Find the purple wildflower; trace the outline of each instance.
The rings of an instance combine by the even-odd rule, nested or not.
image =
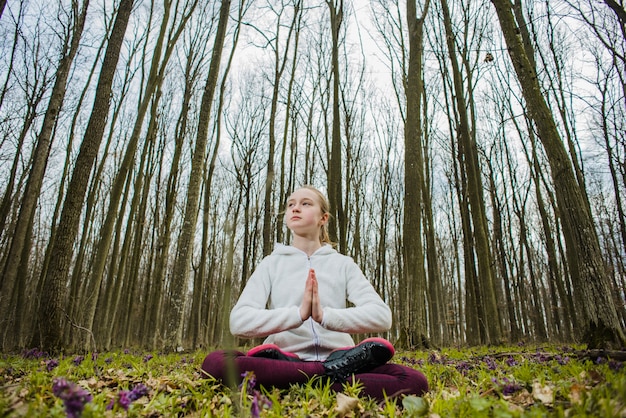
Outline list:
[[[152,359],[153,357],[153,355],[149,354],[148,353],[145,357],[144,355],[143,362],[146,363]]]
[[[130,352],[130,350],[128,349],[124,349],[123,353],[125,354],[129,354]]]
[[[114,360],[110,357],[108,357],[104,360],[105,362],[105,363],[109,364]]]
[[[469,363],[465,361],[461,361],[457,363],[455,367],[457,371],[464,375],[471,369],[471,367]]]
[[[506,360],[506,364],[510,367],[516,366],[518,364],[516,360],[511,356],[509,356]]]
[[[81,415],[86,403],[90,402],[93,398],[89,391],[73,383],[61,378],[53,380],[52,390],[54,395],[62,400],[64,404],[66,413],[69,418],[77,418]]]
[[[492,381],[499,389],[504,396],[508,396],[512,395],[518,391],[522,389],[522,386],[515,382],[510,380],[507,378],[503,378],[501,382],[497,379],[493,377]]]
[[[497,369],[497,365],[495,361],[492,357],[488,356],[484,358],[484,361],[487,366],[488,369],[493,370]]]
[[[568,356],[563,357],[559,355],[557,355],[556,354],[555,359],[558,363],[558,364],[562,365],[566,365],[570,360]]]
[[[144,385],[140,383],[139,383],[132,389],[129,396],[130,396],[132,401],[134,401],[140,398],[149,394],[149,392],[148,388]]]
[[[147,387],[140,383],[135,386],[132,390],[123,390],[118,393],[117,402],[121,408],[125,410],[129,409],[131,403],[140,398],[148,395],[149,391]],[[107,410],[112,410],[115,405],[115,401],[113,398],[107,407]]]
[[[259,418],[260,416],[260,408],[258,403],[258,399],[255,395],[252,400],[251,407],[250,406],[251,417],[255,418]]]
[[[34,348],[27,350],[23,351],[22,356],[27,359],[37,359],[42,357],[46,355],[45,354],[44,352],[36,348]]]
[[[253,393],[254,388],[256,385],[256,377],[253,371],[246,371],[240,375],[244,378],[242,382],[239,386],[240,389],[244,389],[243,388],[245,384],[246,392],[250,395],[254,394]]]
[[[119,392],[118,397],[118,403],[124,410],[128,410],[129,407],[132,401],[129,396],[130,392],[131,391],[129,391],[124,390]]]
[[[435,352],[431,352],[428,359],[429,363],[434,364],[445,364],[446,360],[444,356],[439,354]]]
[[[48,372],[52,371],[55,367],[56,368],[59,364],[58,360],[54,359],[50,359],[45,361],[46,368]]]
[[[623,367],[623,363],[619,361],[614,360],[610,360],[608,364],[609,368],[615,372],[619,372],[622,368]]]
[[[115,400],[113,397],[107,405],[106,408],[107,411],[113,410],[113,409],[115,405]]]
[[[250,407],[251,418],[259,418],[261,410],[265,408],[271,408],[272,402],[264,395],[258,390],[254,390],[252,396],[252,401]]]
[[[402,356],[401,359],[401,361],[407,364],[414,366],[422,366],[424,362],[423,359],[421,359],[411,358],[406,356]]]
[[[77,355],[73,360],[74,365],[78,366],[79,365],[83,362],[84,358],[85,357],[81,355]]]

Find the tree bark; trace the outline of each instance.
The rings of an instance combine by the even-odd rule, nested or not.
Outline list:
[[[331,240],[338,243],[339,251],[346,251],[346,222],[343,205],[342,176],[342,149],[340,123],[340,107],[339,86],[340,82],[339,59],[339,36],[341,25],[343,21],[343,0],[332,0],[326,2],[329,7],[332,37],[332,51],[331,55],[332,69],[332,90],[333,94],[332,111],[333,118],[332,123],[332,134],[329,164],[328,165],[328,192],[331,214],[329,222],[329,231]]]
[[[493,268],[494,262],[490,246],[482,183],[476,142],[471,130],[464,90],[462,76],[456,54],[457,49],[450,16],[446,0],[442,0],[442,9],[444,17],[444,24],[454,86],[454,96],[456,100],[456,109],[458,116],[458,121],[457,131],[459,138],[460,149],[466,169],[468,184],[468,196],[471,209],[471,215],[478,266],[479,290],[481,294],[481,305],[482,309],[478,312],[487,332],[482,342],[488,344],[495,344],[501,341],[501,329],[500,318],[496,300],[496,280]],[[472,96],[473,92],[470,84],[468,94]],[[471,80],[470,73],[467,80]]]
[[[88,181],[103,135],[110,105],[111,88],[120,52],[133,4],[133,0],[121,0],[110,40],[105,54],[91,114],[75,165],[64,204],[55,240],[52,244],[51,261],[43,281],[43,298],[39,307],[37,336],[40,344],[35,341],[34,346],[40,346],[44,350],[55,352],[62,348],[61,338],[65,319],[64,315],[66,290],[65,286],[73,254],[73,246],[77,233]]]
[[[518,25],[512,13],[510,3],[506,0],[491,0],[496,10],[512,62],[518,77],[529,112],[536,125],[538,134],[549,161],[558,206],[563,222],[563,230],[566,241],[567,255],[575,291],[577,292],[576,302],[584,307],[585,318],[582,328],[584,340],[590,348],[622,346],[626,343],[626,338],[620,326],[614,301],[611,296],[611,291],[592,217],[576,177],[570,160],[551,113],[542,94],[536,73],[518,36]]]
[[[166,348],[172,350],[176,349],[182,345],[182,317],[184,308],[187,283],[192,253],[193,241],[198,215],[198,209],[200,194],[200,188],[205,164],[206,146],[208,139],[208,130],[213,100],[218,78],[223,47],[229,18],[230,0],[222,0],[221,3],[218,27],[214,42],[209,71],[203,93],[198,121],[198,127],[194,152],[192,158],[191,175],[189,181],[187,193],[187,199],[183,224],[177,247],[177,252],[170,291],[169,306],[167,320]]]
[[[409,36],[409,58],[405,89],[406,101],[406,117],[404,129],[405,167],[403,236],[404,249],[403,253],[404,269],[403,284],[400,291],[406,291],[408,298],[403,301],[407,304],[405,308],[405,318],[401,319],[407,347],[426,347],[430,344],[427,332],[426,303],[426,275],[424,257],[422,222],[422,196],[424,181],[424,165],[422,147],[423,128],[422,123],[422,97],[424,90],[422,74],[423,54],[424,19],[428,12],[430,1],[426,1],[419,19],[415,0],[409,0],[406,7]]]

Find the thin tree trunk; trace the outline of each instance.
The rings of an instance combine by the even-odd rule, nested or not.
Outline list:
[[[219,74],[220,64],[229,16],[230,0],[221,0],[220,14],[217,32],[215,38],[209,71],[204,89],[200,110],[195,148],[192,159],[191,174],[189,181],[183,226],[179,237],[177,252],[170,291],[169,306],[167,320],[166,348],[172,350],[182,346],[182,317],[184,308],[187,283],[192,253],[192,245],[197,222],[200,188],[205,164],[206,146],[208,139],[208,130],[213,100]]]
[[[202,313],[208,300],[202,296],[206,294],[206,288],[209,281],[207,270],[208,251],[213,247],[209,243],[209,223],[211,212],[212,185],[216,162],[220,147],[222,113],[226,88],[226,84],[238,43],[243,15],[245,11],[244,5],[245,1],[241,1],[239,8],[239,14],[234,31],[232,47],[223,73],[219,91],[218,108],[216,113],[215,136],[211,157],[204,169],[205,174],[203,182],[204,182],[202,243],[199,271],[194,279],[193,294],[191,312],[190,331],[193,348],[199,344],[204,345],[206,341],[201,330],[206,316]],[[209,267],[208,272],[212,272]]]
[[[329,222],[329,231],[331,240],[338,243],[339,251],[346,251],[346,231],[347,221],[344,214],[342,184],[342,154],[339,87],[340,80],[339,61],[339,36],[343,18],[343,0],[326,0],[329,9],[332,40],[331,65],[332,69],[332,112],[333,116],[332,125],[332,133],[330,151],[330,156],[328,164],[328,192],[331,214]]]
[[[415,0],[407,1],[407,19],[409,34],[409,62],[406,77],[406,119],[404,129],[405,167],[403,236],[404,252],[404,275],[402,279],[403,286],[408,292],[408,298],[403,301],[407,304],[406,311],[407,316],[401,324],[406,340],[406,347],[426,347],[430,344],[427,333],[426,302],[426,274],[424,260],[422,221],[422,196],[424,181],[424,165],[422,147],[423,128],[422,123],[422,97],[424,90],[422,74],[423,54],[424,19],[428,12],[429,0],[423,7],[422,14],[418,19]]]
[[[456,54],[455,36],[452,30],[452,25],[446,0],[442,0],[443,17],[454,86],[454,96],[456,100],[456,111],[458,115],[458,132],[460,148],[463,154],[463,161],[466,167],[469,191],[468,196],[471,209],[471,215],[478,266],[479,290],[481,294],[482,309],[478,312],[487,332],[482,342],[488,344],[500,343],[501,337],[501,329],[500,318],[496,298],[496,280],[493,268],[493,257],[491,252],[482,185],[476,143],[471,131],[464,90],[462,76]],[[469,85],[469,95],[473,94],[471,85]]]

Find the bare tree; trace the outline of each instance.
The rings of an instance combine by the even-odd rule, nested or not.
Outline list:
[[[405,82],[406,114],[404,138],[405,158],[404,199],[403,244],[404,275],[401,284],[400,295],[406,292],[404,303],[405,316],[401,322],[403,329],[401,340],[405,347],[424,347],[429,345],[427,333],[426,302],[426,276],[422,236],[422,191],[425,184],[424,174],[422,108],[422,98],[424,87],[422,74],[424,34],[424,21],[429,9],[430,1],[426,1],[418,18],[416,0],[407,1],[406,16],[408,26],[409,56]]]
[[[267,167],[264,201],[263,232],[263,255],[270,255],[273,246],[272,231],[273,231],[274,205],[273,187],[275,174],[274,162],[275,158],[276,138],[276,122],[280,89],[282,77],[287,64],[293,36],[298,22],[301,18],[302,0],[294,0],[292,5],[293,9],[291,21],[288,27],[288,31],[283,51],[281,57],[281,32],[283,13],[285,13],[285,6],[276,12],[277,16],[276,29],[273,39],[266,39],[268,45],[270,45],[273,53],[274,63],[272,87],[273,85],[269,122],[269,135],[268,142]],[[262,36],[267,38],[267,34]],[[284,123],[289,123],[287,119]]]
[[[216,109],[215,132],[212,152],[206,163],[204,181],[202,224],[201,252],[198,270],[194,277],[193,296],[191,310],[191,325],[189,331],[191,335],[193,346],[206,342],[206,333],[201,332],[202,325],[206,323],[210,306],[212,302],[208,296],[213,294],[208,289],[216,289],[216,275],[211,267],[207,265],[209,256],[211,252],[211,264],[215,263],[216,251],[210,240],[211,234],[215,237],[216,231],[210,232],[210,224],[211,219],[215,220],[218,215],[212,210],[213,184],[217,158],[220,150],[222,134],[222,115],[226,92],[227,81],[236,51],[241,31],[242,21],[248,9],[248,3],[244,0],[240,0],[237,17],[233,35],[232,45],[228,60],[222,75],[222,80],[220,84],[217,111]]]
[[[567,257],[577,294],[577,303],[584,306],[585,319],[583,327],[585,340],[589,347],[610,346],[623,346],[626,342],[626,338],[620,326],[602,258],[598,239],[588,205],[581,190],[582,185],[577,181],[569,157],[558,132],[554,119],[541,92],[536,75],[536,70],[529,59],[527,49],[517,35],[520,22],[516,21],[509,2],[502,0],[492,0],[499,19],[501,28],[531,116],[536,125],[539,137],[542,143],[549,161],[558,205],[563,221],[564,232],[567,245]]]
[[[85,194],[90,174],[103,134],[109,108],[111,87],[124,36],[133,5],[133,0],[121,0],[113,29],[104,58],[93,109],[75,165],[64,204],[55,240],[52,244],[51,261],[43,281],[43,299],[40,304],[36,340],[40,341],[33,344],[53,352],[61,349],[63,345],[61,339],[64,321],[64,307],[66,291],[65,286],[73,252],[72,248],[76,237]]]
[[[200,111],[198,118],[198,127],[187,194],[187,200],[182,230],[178,242],[177,252],[171,286],[167,322],[166,348],[175,349],[181,346],[182,340],[182,320],[185,301],[186,285],[189,275],[189,269],[192,253],[192,244],[197,222],[201,183],[205,164],[206,146],[208,139],[208,131],[212,104],[219,74],[224,42],[229,18],[230,0],[222,0],[220,5],[219,20],[212,53],[209,71],[204,89]]]
[[[112,238],[113,228],[120,213],[119,205],[122,192],[126,179],[134,164],[135,156],[141,134],[144,120],[151,106],[152,108],[151,114],[155,116],[159,101],[160,95],[156,94],[163,81],[166,68],[178,40],[197,4],[197,0],[185,3],[184,14],[179,22],[170,22],[173,2],[169,0],[164,1],[164,12],[159,31],[144,92],[139,105],[137,117],[125,153],[120,169],[117,173],[111,191],[111,196],[109,200],[109,208],[104,224],[100,233],[101,239],[99,243],[90,282],[89,293],[96,297],[91,298],[85,312],[85,329],[91,329],[95,315],[97,298],[104,273],[104,269]],[[172,28],[167,27],[172,24]]]
[[[22,255],[27,256],[30,252],[31,241],[30,232],[30,226],[34,217],[36,203],[40,194],[42,182],[48,161],[48,157],[52,143],[52,132],[63,103],[66,91],[70,68],[77,53],[85,22],[89,1],[84,0],[81,7],[77,2],[73,2],[69,22],[64,35],[61,57],[56,73],[56,79],[53,87],[41,130],[37,139],[37,144],[33,154],[32,164],[28,180],[26,184],[17,222],[14,230],[6,265],[3,272],[2,289],[2,294],[8,295],[12,294],[19,267],[22,261]],[[3,303],[0,312],[0,318],[11,318],[11,303]]]
[[[339,38],[344,15],[344,7],[343,0],[327,0],[330,16],[330,21],[332,40],[331,66],[332,72],[332,137],[328,167],[328,192],[331,210],[331,215],[329,223],[329,232],[333,241],[338,242],[339,250],[344,252],[347,244],[346,239],[347,220],[344,213],[343,202],[344,198],[342,188],[342,154],[340,108],[340,95]]]

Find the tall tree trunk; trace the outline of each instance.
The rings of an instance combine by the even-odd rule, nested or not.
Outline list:
[[[209,71],[204,89],[198,121],[198,127],[195,146],[192,159],[191,173],[187,193],[187,200],[181,233],[179,237],[176,257],[170,291],[169,306],[167,320],[166,348],[172,350],[182,346],[182,321],[189,270],[192,254],[192,245],[196,227],[200,194],[200,186],[204,177],[206,146],[208,139],[208,131],[212,105],[218,78],[223,47],[229,18],[230,0],[221,0],[219,22],[214,42]]]
[[[572,167],[572,163],[558,132],[553,116],[550,112],[536,76],[536,72],[518,35],[519,26],[514,17],[509,0],[491,0],[495,7],[512,62],[519,80],[529,113],[534,121],[549,162],[558,206],[563,222],[563,230],[566,241],[568,263],[577,294],[576,302],[582,305],[585,318],[582,328],[584,339],[590,348],[622,346],[626,345],[626,337],[620,325],[615,304],[611,296],[611,291],[592,217],[578,181]]]
[[[330,155],[328,166],[328,192],[331,214],[329,222],[329,231],[331,240],[338,243],[339,251],[346,251],[346,233],[347,221],[345,217],[343,205],[342,176],[342,155],[339,87],[340,82],[339,59],[339,37],[343,16],[343,0],[327,0],[326,2],[329,8],[332,38],[332,51],[331,56],[333,101],[332,105],[333,113]]]
[[[292,112],[293,92],[298,66],[298,62],[297,57],[299,52],[298,48],[303,16],[302,10],[298,2],[298,8],[297,19],[295,23],[295,35],[293,51],[291,71],[287,91],[287,101],[285,107],[285,119],[282,142],[283,141],[280,160],[281,164],[280,166],[279,193],[278,195],[280,207],[284,207],[282,202],[286,202],[288,190],[291,190],[289,179],[294,177],[287,175],[286,170],[287,165],[293,171],[294,165],[291,159],[297,146],[294,135],[290,137],[289,133],[295,128],[296,124],[293,119],[298,112]],[[283,242],[283,216],[277,216],[275,232],[277,242]],[[290,149],[291,153],[287,157],[287,147],[289,143],[291,145]],[[286,186],[285,178],[288,177]]]
[[[502,215],[501,211],[502,205],[498,197],[498,191],[495,182],[495,175],[493,165],[489,163],[490,176],[489,177],[489,188],[492,210],[494,237],[494,246],[495,260],[499,268],[503,283],[505,300],[507,310],[509,335],[508,342],[518,342],[522,336],[518,325],[518,321],[515,309],[515,303],[513,299],[511,289],[512,285],[507,264],[506,246],[504,240],[504,234],[502,222]]]
[[[167,64],[178,39],[197,3],[197,0],[191,4],[190,9],[174,32],[170,34],[170,38],[166,42],[165,38],[168,31],[169,19],[173,2],[169,0],[164,0],[164,13],[154,51],[145,90],[139,104],[138,112],[122,163],[112,185],[108,211],[101,231],[96,256],[92,270],[92,276],[90,282],[89,293],[94,295],[87,304],[84,327],[88,329],[92,328],[95,316],[96,303],[104,273],[104,269],[111,245],[113,229],[120,210],[120,198],[127,177],[132,169],[144,121],[150,107],[157,109],[160,95],[155,95],[163,81]],[[165,45],[165,51],[162,58],[162,52]]]
[[[429,303],[429,321],[433,342],[438,345],[446,344],[448,341],[448,327],[446,326],[445,313],[446,306],[443,293],[442,279],[439,270],[435,223],[432,200],[430,175],[431,171],[429,153],[430,143],[428,131],[425,131],[423,152],[424,168],[423,183],[420,187],[422,191],[422,198],[424,210],[424,231],[426,242],[426,251]],[[424,114],[428,115],[426,95],[424,94],[422,99],[424,104]],[[424,126],[428,126],[428,121],[425,116]]]
[[[121,0],[113,29],[105,55],[94,101],[94,105],[75,164],[54,242],[50,243],[52,247],[50,264],[43,280],[43,297],[38,312],[38,327],[34,345],[51,352],[59,351],[62,347],[61,337],[65,320],[63,315],[66,293],[65,283],[67,279],[73,253],[73,246],[78,230],[80,216],[90,175],[103,135],[110,105],[112,83],[116,69],[120,52],[133,4],[133,0]]]
[[[207,285],[210,280],[206,277],[211,274],[211,268],[207,264],[208,252],[213,250],[210,245],[209,226],[210,217],[215,215],[211,213],[212,185],[217,157],[220,149],[222,113],[227,81],[237,47],[245,7],[244,6],[245,0],[241,0],[239,7],[239,13],[234,30],[232,46],[222,77],[219,91],[218,108],[216,113],[215,136],[211,156],[205,168],[204,185],[202,231],[202,241],[201,256],[198,273],[194,279],[193,295],[191,313],[191,322],[190,331],[193,347],[206,344],[205,333],[201,332],[204,322],[207,318],[202,312],[206,312],[208,301],[204,295],[208,295],[207,290]]]
[[[266,256],[270,254],[273,248],[273,239],[272,235],[273,227],[274,203],[273,188],[275,173],[274,165],[276,141],[276,119],[277,113],[281,79],[287,63],[291,40],[297,22],[299,18],[300,12],[301,0],[296,0],[294,4],[293,17],[285,43],[283,55],[281,58],[279,46],[280,42],[280,37],[275,37],[275,45],[273,46],[274,64],[274,78],[272,83],[273,89],[270,109],[267,165],[265,185],[263,223],[263,255]],[[282,24],[279,14],[277,34]],[[287,118],[284,124],[288,124],[289,120]],[[280,13],[284,12],[284,8]]]
[[[422,97],[424,90],[422,74],[423,56],[423,30],[424,20],[429,8],[430,1],[426,1],[421,15],[418,19],[416,0],[409,0],[407,4],[407,19],[409,35],[409,60],[405,86],[406,104],[406,117],[404,129],[405,167],[403,238],[404,250],[403,254],[404,270],[400,292],[407,292],[405,312],[406,317],[401,319],[401,325],[407,347],[426,347],[430,344],[427,333],[426,304],[426,274],[424,260],[422,221],[422,194],[424,182],[424,165],[422,147],[423,128],[422,123]]]
[[[493,257],[491,252],[480,170],[476,141],[471,131],[464,90],[462,76],[456,54],[457,49],[447,2],[446,0],[442,0],[442,10],[454,87],[454,96],[456,100],[456,110],[458,114],[458,132],[460,148],[463,154],[463,161],[466,167],[469,191],[468,196],[471,209],[471,214],[478,266],[479,290],[481,294],[482,310],[478,311],[480,321],[484,323],[487,334],[482,342],[488,344],[500,343],[501,337],[501,329],[500,318],[496,298],[496,280],[493,268]],[[473,94],[470,84],[469,94]]]

